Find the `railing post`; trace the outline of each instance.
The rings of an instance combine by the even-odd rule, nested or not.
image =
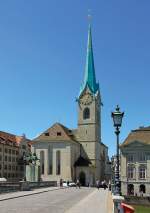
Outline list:
[[[113,213],[123,213],[123,207],[122,209],[121,204],[124,199],[124,197],[119,195],[113,195],[112,197],[114,206],[113,204]]]

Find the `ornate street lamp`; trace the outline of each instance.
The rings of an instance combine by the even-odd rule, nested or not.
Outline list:
[[[114,127],[116,128],[115,133],[117,137],[117,148],[116,161],[115,176],[115,193],[116,195],[120,195],[121,191],[120,179],[119,172],[119,135],[120,131],[119,127],[120,128],[122,123],[122,119],[124,115],[124,112],[120,112],[120,109],[118,105],[117,104],[116,111],[111,113],[112,119],[113,117]]]

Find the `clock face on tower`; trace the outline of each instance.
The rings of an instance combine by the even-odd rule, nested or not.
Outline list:
[[[92,95],[89,93],[87,93],[81,97],[80,102],[80,103],[84,105],[88,105],[92,103],[93,99]]]

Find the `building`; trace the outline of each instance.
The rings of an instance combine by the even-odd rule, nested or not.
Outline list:
[[[18,136],[5,132],[0,131],[0,178],[3,177],[4,177],[9,181],[17,181],[23,178],[24,176],[25,169],[25,165],[19,160],[23,160],[23,155],[28,153],[30,150],[30,145],[28,142],[31,140],[26,139],[25,136]],[[21,163],[21,164],[19,163],[20,161]]]
[[[129,133],[128,137],[125,140],[121,145],[120,147],[121,153],[121,190],[123,195],[146,195],[150,196],[150,126],[148,127],[140,127],[139,129],[133,130]]]
[[[106,161],[108,161],[107,151],[107,147],[101,143],[101,105],[102,105],[100,92],[99,85],[96,81],[93,52],[92,41],[91,26],[89,26],[87,52],[85,73],[83,82],[80,89],[77,99],[78,115],[78,124],[77,129],[71,129],[66,127],[59,123],[54,124],[54,125],[45,131],[38,137],[33,140],[32,145],[32,151],[35,152],[40,159],[41,169],[41,178],[44,180],[54,180],[59,181],[61,178],[65,180],[71,180],[76,181],[77,178],[79,178],[82,185],[95,184],[96,179],[101,179],[101,180],[105,178],[105,171]]]

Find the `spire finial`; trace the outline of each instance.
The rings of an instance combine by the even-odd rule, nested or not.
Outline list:
[[[88,9],[88,22],[90,26],[92,21],[91,9]]]

